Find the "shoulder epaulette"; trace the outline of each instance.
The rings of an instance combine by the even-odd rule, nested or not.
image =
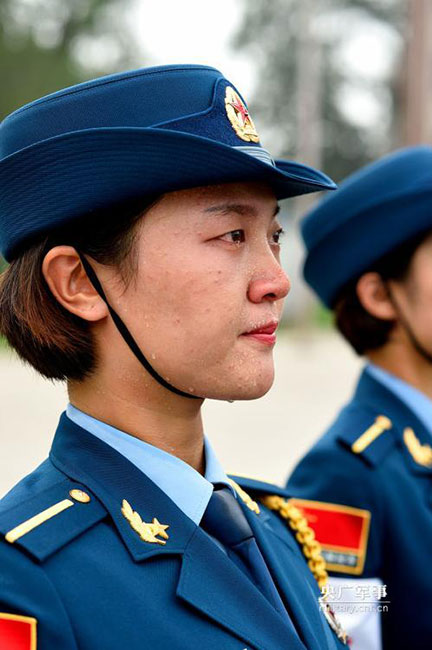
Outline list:
[[[351,415],[347,415],[345,422],[343,417],[338,424],[340,430],[337,436],[338,441],[347,448],[354,454],[359,456],[368,464],[373,466],[380,462],[386,456],[388,452],[396,443],[396,436],[393,435],[393,425],[391,420],[386,416],[381,414],[372,418],[370,412],[358,413],[356,422]]]
[[[106,516],[106,510],[96,498],[84,487],[68,479],[65,479],[4,511],[0,512],[0,537],[7,543],[24,549],[34,558],[42,562],[62,548]]]

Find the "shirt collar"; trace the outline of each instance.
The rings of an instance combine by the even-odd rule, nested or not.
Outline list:
[[[422,423],[428,432],[432,435],[432,400],[423,393],[400,378],[370,362],[366,368],[367,372],[374,378],[387,388],[401,400],[405,405],[409,407]]]
[[[125,457],[154,482],[195,524],[199,524],[212,494],[214,484],[221,483],[225,485],[236,495],[207,438],[204,436],[205,465],[206,469],[204,477],[189,465],[175,456],[86,414],[68,403],[66,414],[69,419],[113,448]]]

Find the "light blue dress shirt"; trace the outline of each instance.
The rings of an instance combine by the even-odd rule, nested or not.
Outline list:
[[[368,373],[387,388],[409,407],[423,424],[432,436],[432,400],[423,393],[414,387],[398,377],[379,367],[374,364],[369,363],[366,368]]]
[[[207,438],[204,436],[205,464],[205,476],[203,476],[188,464],[171,454],[96,419],[68,404],[66,411],[67,416],[78,425],[118,451],[144,473],[176,504],[179,509],[195,523],[199,525],[213,491],[213,485],[217,483],[225,485],[236,495]]]

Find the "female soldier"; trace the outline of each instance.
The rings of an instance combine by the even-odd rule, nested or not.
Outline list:
[[[304,269],[306,279],[323,301],[334,310],[338,328],[357,353],[365,357],[366,364],[353,397],[324,435],[296,468],[289,483],[290,492],[316,501],[300,501],[309,516],[333,575],[333,585],[344,601],[357,599],[356,613],[344,619],[356,650],[395,649],[426,650],[431,647],[432,625],[429,609],[432,599],[432,574],[428,560],[432,543],[432,290],[432,147],[421,146],[401,150],[361,170],[345,181],[335,195],[326,199],[313,210],[303,222],[303,235],[308,251]],[[377,596],[381,601],[370,607]]]
[[[256,502],[225,475],[204,435],[200,412],[204,399],[254,399],[268,392],[273,380],[272,348],[288,281],[280,266],[276,199],[334,186],[324,175],[296,163],[273,161],[261,145],[243,99],[218,71],[204,66],[169,66],[120,74],[66,89],[25,106],[4,120],[1,132],[0,190],[2,251],[11,264],[1,283],[1,330],[20,355],[47,378],[67,379],[70,403],[61,418],[48,460],[3,498],[0,513],[0,629],[2,649],[41,647],[84,650],[130,648],[228,649],[337,648],[342,634],[326,610],[330,628],[318,603],[319,592],[296,543],[279,516]],[[308,554],[317,552],[307,535],[301,538]],[[255,494],[261,497],[274,488],[257,484]],[[319,558],[311,566],[319,574]]]

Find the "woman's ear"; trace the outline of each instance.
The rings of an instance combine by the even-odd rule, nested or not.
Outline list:
[[[77,251],[71,246],[62,245],[51,248],[44,258],[42,266],[42,272],[50,290],[58,302],[71,313],[85,320],[94,322],[105,318],[108,314],[108,308],[91,283],[83,267]]]
[[[395,320],[397,316],[396,312],[387,287],[379,273],[373,272],[369,272],[362,275],[358,281],[356,287],[357,295],[360,302],[364,309],[374,317],[384,320]]]

